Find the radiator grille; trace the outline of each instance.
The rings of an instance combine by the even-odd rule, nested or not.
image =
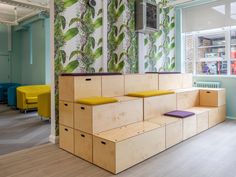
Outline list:
[[[211,88],[220,88],[220,82],[210,82],[198,81],[200,82],[195,82],[194,85],[196,87]]]

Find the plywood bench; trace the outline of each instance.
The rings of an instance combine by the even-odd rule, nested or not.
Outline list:
[[[119,127],[133,123],[141,121],[143,121],[143,103],[141,98],[129,97],[124,97],[116,97],[119,101],[115,103],[106,104],[100,105],[93,105],[95,106],[81,104],[77,103],[74,106],[74,128],[81,131],[91,134],[97,133],[111,129]]]
[[[166,144],[166,148],[169,148],[179,143],[183,140],[183,132],[182,119],[175,118],[166,116],[162,116],[160,117],[147,120],[153,123],[155,123],[162,126],[165,126],[165,130],[166,134],[165,133]]]
[[[116,174],[138,163],[143,161],[148,158],[159,153],[165,149],[165,127],[153,123],[147,122],[140,122],[115,129],[97,134],[94,135],[93,140],[93,163],[100,167],[105,169],[115,174]]]

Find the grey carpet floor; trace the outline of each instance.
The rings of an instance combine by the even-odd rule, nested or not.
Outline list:
[[[47,120],[41,120],[36,111],[25,113],[27,114],[21,113],[17,110],[11,109],[11,108],[1,104],[0,107],[0,155],[6,154],[12,152],[28,148],[38,145],[43,144],[48,142],[48,138],[50,134],[50,122]]]

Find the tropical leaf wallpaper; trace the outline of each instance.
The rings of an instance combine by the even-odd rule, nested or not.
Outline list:
[[[135,31],[135,0],[109,0],[108,3],[108,60],[108,71],[112,72],[133,73],[138,73],[138,50],[137,35]]]
[[[102,72],[104,63],[103,58],[103,29],[107,28],[108,33],[107,34],[107,70],[111,72],[134,73],[138,73],[138,53],[140,49],[145,55],[145,71],[171,71],[175,69],[175,44],[174,31],[175,25],[174,8],[168,6],[168,0],[161,0],[160,5],[160,28],[159,32],[149,35],[145,35],[144,48],[138,48],[138,35],[135,31],[135,0],[107,0],[107,7],[105,7],[107,11],[107,24],[103,24],[103,0],[54,0],[55,10],[54,23],[55,57],[55,89],[56,95],[55,99],[56,105],[56,119],[58,122],[58,78],[61,73],[67,73],[80,72],[85,73]],[[59,125],[57,121],[55,125]]]
[[[156,33],[148,35],[145,35],[145,39],[144,43],[145,47],[143,51],[145,54],[145,72],[150,71],[154,72],[161,71],[171,71],[175,70],[175,12],[173,7],[169,6],[168,5],[168,0],[163,0],[159,3],[160,7],[160,30]]]

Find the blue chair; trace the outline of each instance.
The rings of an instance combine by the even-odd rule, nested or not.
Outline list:
[[[16,89],[18,86],[22,86],[19,84],[14,85],[16,86],[12,86],[8,88],[7,95],[7,102],[8,106],[15,107],[16,107],[17,100],[16,99]]]
[[[7,92],[8,88],[12,86],[18,85],[20,84],[14,83],[0,83],[0,102],[2,103],[6,103],[7,101]]]

